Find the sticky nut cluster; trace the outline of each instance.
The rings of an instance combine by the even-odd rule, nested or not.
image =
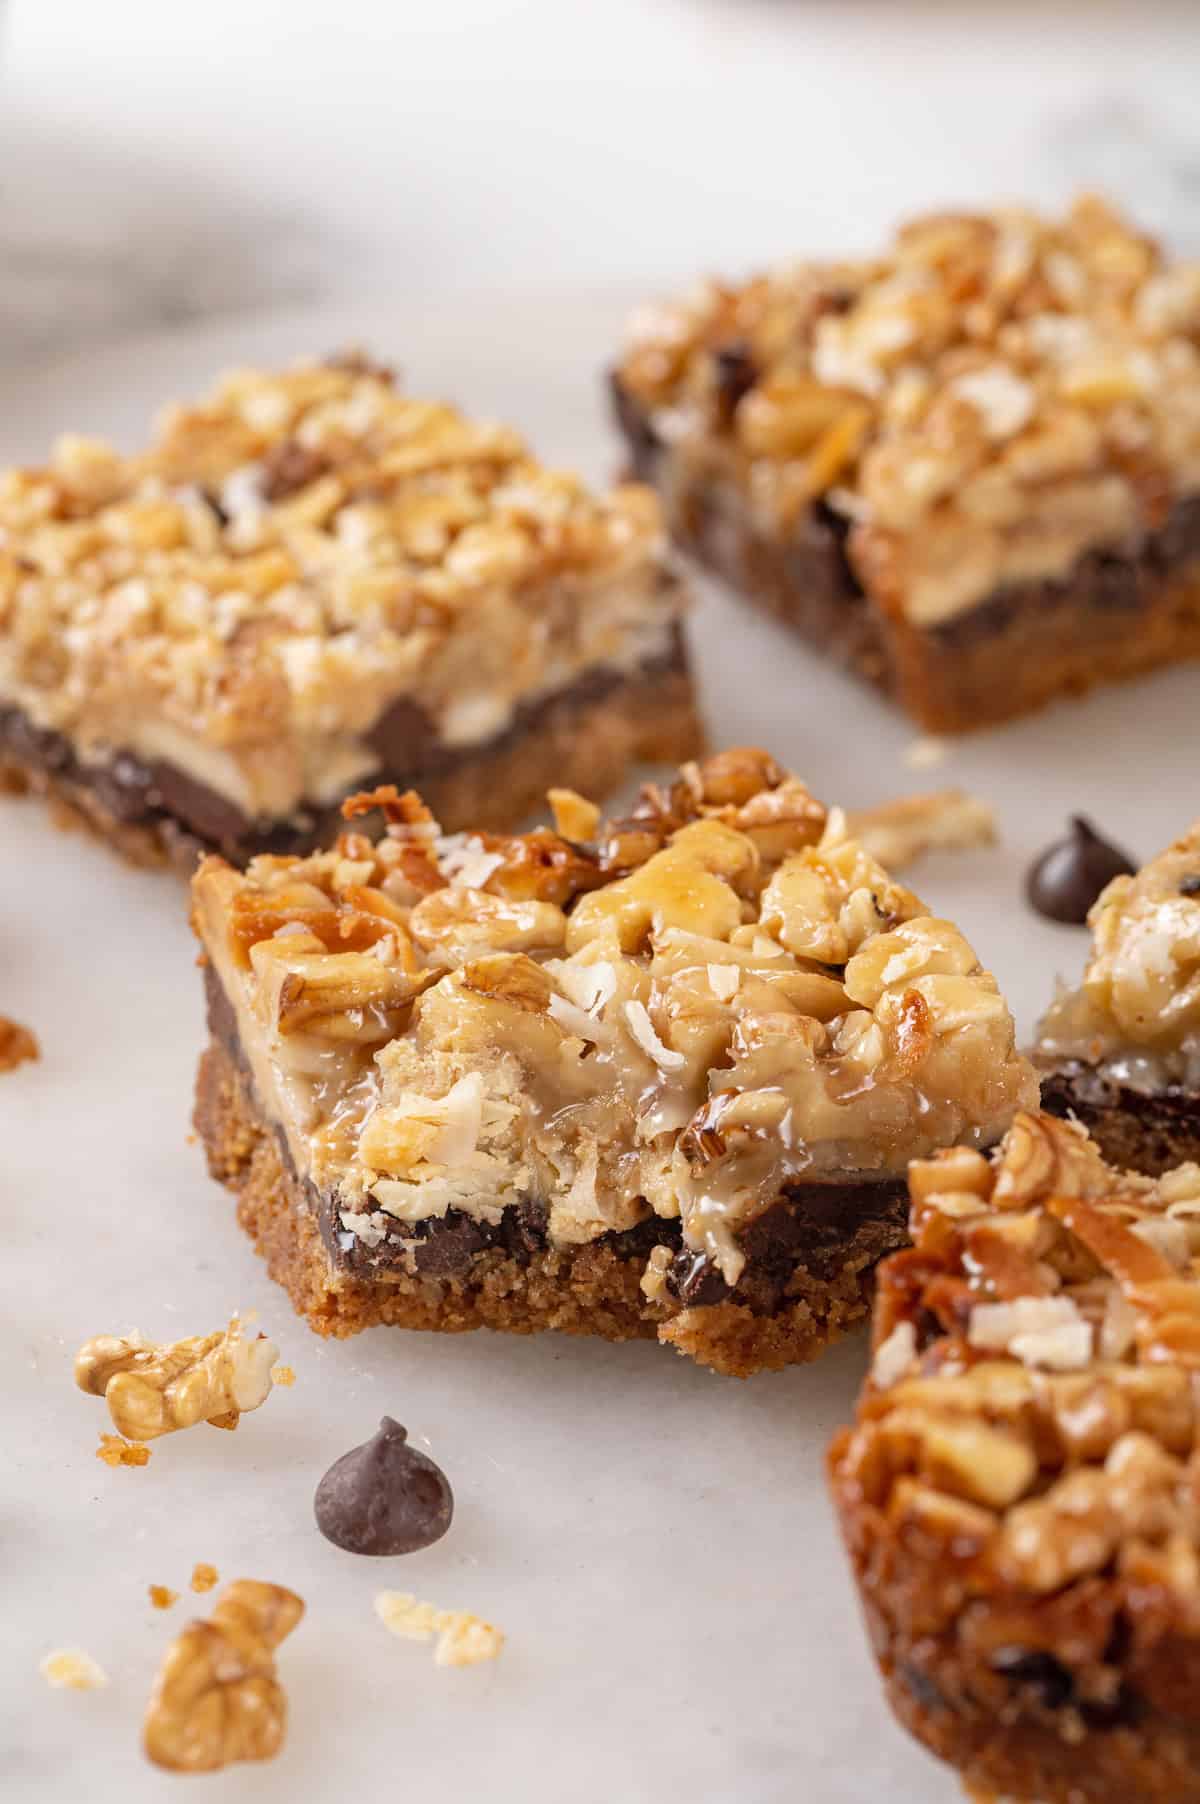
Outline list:
[[[1200,1462],[1195,1375],[1200,1369],[1200,1166],[1185,1165],[1155,1181],[1112,1171],[1078,1126],[1022,1112],[993,1160],[960,1148],[913,1165],[910,1175],[914,1248],[889,1260],[881,1270],[872,1376],[842,1462],[844,1476],[899,1532],[927,1535],[971,1566],[975,1585],[1043,1598],[1085,1578],[1164,1587],[1171,1619],[1200,1630]],[[1022,1642],[1021,1624],[1005,1620],[1010,1641]]]
[[[221,1428],[236,1428],[241,1415],[260,1406],[270,1391],[278,1349],[263,1335],[249,1334],[236,1316],[227,1329],[159,1346],[138,1334],[96,1337],[81,1346],[75,1361],[75,1379],[80,1390],[105,1398],[115,1429],[130,1441],[141,1443],[204,1421]]]
[[[1016,209],[922,217],[901,228],[882,256],[861,262],[793,265],[736,287],[709,283],[678,306],[650,309],[635,320],[619,380],[650,414],[655,432],[680,455],[735,481],[770,531],[787,530],[818,496],[850,520],[849,553],[864,586],[923,626],[952,617],[1002,584],[1063,575],[1081,552],[1163,524],[1173,499],[1200,488],[1200,266],[1168,263],[1156,246],[1096,197],[1084,196],[1059,221]]]
[[[658,508],[649,492],[629,486],[597,499],[573,477],[541,468],[514,432],[402,394],[387,374],[356,358],[272,372],[235,371],[202,403],[169,411],[149,449],[130,458],[92,439],[63,438],[46,467],[15,469],[0,476],[0,636],[5,642],[7,686],[39,723],[100,737],[130,726],[130,709],[162,716],[220,746],[263,749],[283,733],[363,732],[397,693],[413,694],[433,715],[465,688],[511,688],[514,671],[536,690],[539,658],[568,664],[592,631],[612,631],[611,603],[594,622],[591,597],[620,583],[629,615],[661,613]],[[554,620],[537,622],[554,593]]]
[[[788,1171],[901,1169],[906,1158],[950,1139],[994,1140],[1033,1088],[1001,996],[957,930],[927,913],[800,784],[760,752],[740,749],[683,769],[669,789],[648,788],[628,818],[601,824],[580,798],[556,800],[561,821],[588,821],[593,837],[581,842],[557,831],[444,838],[416,798],[377,794],[391,821],[378,845],[348,833],[335,850],[300,862],[259,858],[242,878],[212,860],[197,880],[197,916],[210,939],[223,935],[274,1052],[296,1082],[341,1056],[340,1101],[353,1092],[364,1106],[324,1117],[313,1134],[315,1160],[330,1152],[344,1205],[343,1223],[370,1247],[395,1226],[455,1207],[488,1219],[530,1190],[549,1198],[551,1236],[582,1241],[655,1212],[673,1216],[736,1277],[739,1256],[729,1237],[741,1218],[774,1200]]]
[[[261,1581],[239,1580],[226,1587],[208,1620],[192,1621],[169,1646],[149,1702],[142,1731],[146,1756],[159,1767],[182,1772],[211,1772],[238,1761],[271,1759],[283,1745],[287,1720],[287,1699],[276,1673],[275,1651],[304,1615],[304,1602],[288,1589]]]

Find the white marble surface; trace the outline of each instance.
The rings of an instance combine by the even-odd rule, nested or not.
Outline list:
[[[865,1356],[858,1338],[813,1367],[742,1384],[709,1376],[657,1347],[372,1333],[336,1346],[312,1337],[268,1282],[186,1134],[202,1007],[180,887],[127,869],[96,845],[54,831],[34,805],[8,802],[0,874],[0,1000],[42,1036],[44,1061],[0,1080],[0,1193],[6,1248],[0,1267],[0,1367],[6,1392],[0,1640],[0,1795],[10,1804],[160,1804],[178,1787],[142,1762],[136,1728],[161,1648],[196,1600],[163,1617],[144,1601],[149,1582],[182,1587],[195,1560],[293,1585],[309,1602],[308,1618],[280,1655],[294,1722],[281,1759],[197,1784],[214,1804],[338,1804],[345,1798],[552,1804],[952,1804],[957,1787],[891,1724],[878,1691],[825,1497],[821,1457],[833,1427],[847,1417]],[[1004,843],[983,854],[932,861],[915,876],[922,894],[963,924],[1000,977],[1026,1030],[1058,973],[1077,969],[1085,936],[1033,919],[1019,897],[1026,860],[1080,807],[1144,855],[1193,815],[1197,670],[1170,673],[960,744],[933,775],[905,770],[910,729],[867,695],[710,589],[695,614],[693,637],[714,740],[765,742],[824,793],[854,804],[932,782],[962,782],[997,805]],[[628,297],[617,293],[492,301],[484,339],[474,302],[407,311],[389,302],[331,304],[278,319],[194,328],[8,378],[0,425],[0,462],[33,457],[63,421],[130,439],[162,394],[191,387],[217,365],[364,338],[405,361],[412,386],[519,420],[546,451],[601,477],[614,457],[592,381]],[[236,1307],[255,1308],[299,1376],[233,1437],[204,1429],[160,1443],[146,1471],[109,1471],[92,1457],[103,1409],[71,1388],[70,1359],[82,1338],[136,1324],[154,1337],[208,1330]],[[452,1476],[459,1510],[446,1541],[406,1560],[367,1563],[332,1549],[311,1526],[311,1492],[322,1470],[389,1411]],[[434,1669],[426,1649],[389,1639],[370,1610],[381,1585],[492,1615],[511,1637],[496,1667],[460,1673]],[[110,1671],[111,1687],[90,1696],[48,1691],[35,1666],[50,1647],[84,1646]],[[537,384],[528,382],[528,345],[537,345]]]
[[[1188,0],[603,0],[224,0],[164,5],[161,0],[9,0],[0,60],[0,358],[11,360],[225,311],[354,293],[429,299],[452,287],[672,279],[700,268],[738,268],[769,256],[871,243],[897,216],[926,205],[1010,195],[1059,200],[1081,183],[1102,181],[1181,242],[1200,245],[1200,135],[1194,108],[1200,10]]]
[[[42,1035],[45,1061],[0,1082],[0,1342],[7,1398],[0,1631],[0,1793],[14,1804],[157,1804],[176,1788],[141,1762],[135,1728],[160,1650],[191,1602],[162,1617],[143,1602],[149,1581],[181,1587],[195,1559],[296,1585],[310,1615],[281,1656],[294,1722],[283,1758],[201,1783],[216,1804],[402,1796],[518,1804],[943,1804],[957,1789],[893,1728],[880,1702],[824,1498],[820,1452],[859,1380],[862,1345],[851,1344],[814,1369],[737,1386],[647,1347],[371,1335],[334,1347],[307,1335],[265,1278],[184,1136],[201,1012],[179,892],[51,830],[34,809],[6,806],[0,881],[0,999]],[[422,386],[519,420],[545,449],[602,476],[613,462],[593,384],[626,303],[651,282],[816,245],[867,243],[895,214],[940,198],[1061,194],[1101,179],[1184,243],[1200,244],[1200,141],[1190,107],[1199,14],[1193,5],[803,3],[799,0],[441,0],[441,4],[11,0],[0,60],[0,460],[35,457],[62,426],[134,435],[162,397],[196,387],[220,364],[367,339]],[[1078,963],[1080,936],[1032,921],[1018,899],[1025,859],[1079,806],[1145,853],[1191,815],[1196,673],[1184,671],[965,744],[932,780],[969,783],[998,804],[1006,843],[981,858],[928,866],[920,886],[973,933],[1029,1024],[1056,971]],[[257,1307],[300,1376],[233,1438],[203,1431],[161,1445],[146,1472],[110,1472],[92,1458],[100,1407],[71,1390],[69,1356],[88,1333],[135,1322],[154,1335],[208,1328],[234,1306]],[[710,591],[695,620],[700,668],[716,739],[760,739],[852,804],[922,782],[903,769],[904,725]],[[314,1480],[386,1408],[451,1472],[460,1504],[452,1536],[427,1553],[377,1569],[326,1546],[308,1518]],[[496,1668],[449,1674],[379,1628],[369,1604],[383,1583],[495,1615],[511,1642]],[[48,1692],[35,1670],[41,1652],[82,1643],[110,1669],[111,1688],[89,1697]],[[726,634],[737,619],[742,659],[731,679]]]

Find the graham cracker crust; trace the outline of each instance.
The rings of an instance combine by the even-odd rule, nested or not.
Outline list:
[[[236,1195],[238,1220],[298,1311],[319,1334],[346,1338],[373,1324],[452,1333],[482,1328],[522,1334],[545,1331],[598,1336],[611,1341],[655,1338],[716,1372],[742,1378],[814,1359],[868,1313],[874,1260],[860,1251],[827,1280],[797,1272],[793,1293],[774,1314],[760,1315],[733,1300],[681,1309],[672,1299],[651,1303],[639,1289],[645,1257],[623,1256],[612,1241],[571,1248],[548,1248],[520,1257],[496,1246],[477,1253],[464,1274],[446,1277],[390,1272],[371,1282],[334,1269],[318,1226],[308,1188],[291,1170],[238,1062],[216,1039],[200,1059],[194,1121],[214,1177]]]
[[[568,696],[541,709],[535,726],[509,733],[460,758],[444,773],[422,772],[416,786],[445,831],[509,829],[541,805],[549,786],[576,788],[597,799],[619,787],[634,761],[677,764],[703,752],[705,737],[687,669],[670,669],[633,676],[587,702]],[[0,752],[0,793],[44,796],[57,826],[88,831],[135,865],[152,868],[170,866],[190,875],[198,857],[214,848],[165,811],[141,822],[122,820],[106,802],[102,793],[72,772],[45,769]],[[335,808],[313,839],[330,839],[342,823]],[[384,772],[379,781],[405,781],[404,773]]]

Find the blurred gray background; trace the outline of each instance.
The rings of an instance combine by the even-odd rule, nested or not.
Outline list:
[[[810,250],[866,244],[901,213],[946,201],[1022,197],[1053,201],[1083,183],[1106,185],[1181,244],[1200,247],[1200,129],[1193,100],[1200,63],[1200,4],[912,0],[380,0],[9,0],[0,63],[0,357],[51,356],[96,339],[237,310],[350,294],[656,280]]]

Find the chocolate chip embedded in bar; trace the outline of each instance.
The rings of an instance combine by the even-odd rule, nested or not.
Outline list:
[[[903,1240],[903,1172],[909,1156],[961,1140],[987,1146],[1036,1090],[1002,997],[961,935],[888,875],[805,788],[763,753],[740,750],[685,767],[669,788],[648,787],[630,817],[606,823],[581,796],[555,790],[556,826],[521,836],[445,834],[416,797],[374,792],[390,823],[380,842],[349,831],[333,850],[301,860],[253,860],[244,875],[211,858],[194,880],[195,919],[206,950],[213,1043],[201,1066],[197,1119],[214,1172],[238,1192],[240,1217],[299,1306],[319,1329],[345,1334],[375,1321],[445,1330],[476,1326],[656,1337],[716,1368],[742,1374],[811,1357],[864,1312],[874,1263]]]
[[[1118,874],[1103,891],[1089,914],[1094,946],[1079,986],[1060,990],[1038,1025],[1033,1057],[1042,1075],[1042,1103],[1050,1112],[1082,1120],[1112,1164],[1154,1174],[1200,1156],[1200,900],[1200,822],[1135,874]]]
[[[1197,1466],[1196,1370],[1200,1367],[1200,1169],[1190,1164],[1154,1180],[1110,1169],[1079,1126],[1022,1112],[992,1160],[960,1148],[910,1168],[913,1247],[882,1264],[875,1305],[873,1366],[852,1427],[837,1438],[829,1456],[833,1493],[890,1703],[904,1727],[960,1772],[972,1796],[1037,1798],[1047,1804],[1106,1804],[1119,1795],[1155,1804],[1200,1797],[1200,1526],[1195,1505]]]
[[[1060,220],[1014,208],[921,218],[903,227],[881,256],[858,262],[794,263],[740,285],[707,283],[677,304],[640,310],[612,378],[616,413],[636,473],[659,488],[674,535],[754,600],[889,694],[930,731],[963,731],[1025,712],[1056,696],[1200,653],[1200,266],[1174,263],[1098,198],[1084,197]]]
[[[367,780],[422,785],[445,825],[509,826],[554,782],[615,786],[635,757],[680,759],[701,743],[680,630],[684,594],[664,558],[657,500],[636,486],[594,497],[573,477],[543,469],[513,432],[401,394],[371,365],[344,361],[226,377],[208,402],[172,413],[147,451],[129,458],[93,441],[62,440],[46,469],[9,471],[0,489],[0,787],[42,791],[139,861],[194,860],[198,849],[242,862],[255,851],[304,851],[334,835],[341,798]]]

